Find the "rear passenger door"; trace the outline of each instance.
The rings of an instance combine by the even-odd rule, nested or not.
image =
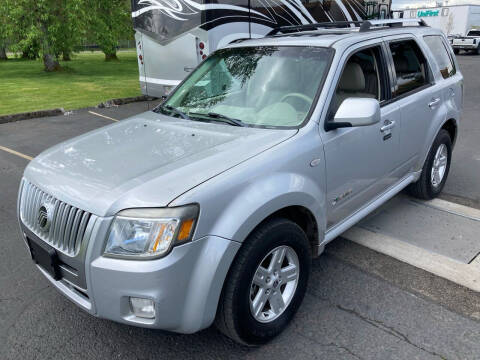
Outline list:
[[[462,93],[463,79],[461,75],[457,70],[455,62],[455,57],[444,36],[439,34],[425,35],[424,40],[432,55],[436,62],[436,66],[432,66],[434,74],[436,80],[444,83],[443,90],[443,98],[446,109],[446,119],[450,119],[452,118],[459,119],[462,105]]]
[[[393,77],[392,102],[399,106],[401,115],[400,138],[401,145],[399,154],[401,158],[402,167],[406,172],[420,170],[423,164],[423,154],[429,130],[432,124],[445,117],[445,110],[443,104],[443,97],[441,85],[435,83],[431,67],[425,55],[425,51],[414,36],[403,36],[385,38],[390,57],[390,61]]]

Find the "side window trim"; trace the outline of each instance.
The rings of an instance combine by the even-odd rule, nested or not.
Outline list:
[[[433,75],[432,69],[427,57],[424,51],[416,39],[412,36],[406,36],[401,38],[389,39],[385,39],[386,49],[388,53],[388,57],[392,71],[393,78],[391,100],[387,103],[392,103],[396,101],[415,94],[428,88],[435,85],[435,79]],[[427,83],[419,87],[405,93],[398,95],[396,94],[397,90],[397,78],[392,53],[389,44],[402,41],[414,41],[417,46],[421,52],[426,62],[427,70],[426,68]]]
[[[335,86],[331,87],[332,91],[328,104],[327,110],[324,117],[324,122],[323,127],[325,131],[326,129],[327,123],[332,120],[329,118],[331,111],[332,106],[335,96],[336,89],[340,81],[341,77],[350,58],[358,52],[368,49],[377,48],[379,49],[380,58],[381,62],[379,71],[380,77],[382,73],[385,81],[381,81],[381,91],[383,91],[385,95],[385,99],[379,102],[381,107],[389,103],[389,101],[392,95],[389,86],[391,79],[389,75],[388,66],[389,66],[388,61],[386,58],[387,55],[385,51],[385,44],[383,40],[377,39],[379,41],[375,43],[370,43],[370,44],[357,47],[353,47],[353,49],[348,49],[343,62],[341,62],[341,70],[339,71],[339,75],[335,82]]]
[[[388,41],[382,41],[382,47],[385,65],[387,73],[388,89],[388,95],[386,103],[391,103],[394,96],[396,85],[396,77],[395,70],[391,53],[388,47]]]

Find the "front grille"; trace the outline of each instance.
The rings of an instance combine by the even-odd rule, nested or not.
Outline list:
[[[20,208],[20,217],[25,226],[41,239],[60,251],[70,256],[75,256],[78,252],[82,243],[91,215],[90,213],[65,203],[44,192],[29,182],[24,181],[21,195]],[[45,216],[48,214],[49,227],[45,229]],[[46,213],[45,208],[49,210]]]

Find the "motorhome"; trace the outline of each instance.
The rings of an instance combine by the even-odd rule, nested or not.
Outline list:
[[[206,0],[132,0],[132,16],[135,32],[141,90],[143,94],[158,97],[168,94],[190,72],[213,51],[240,39],[263,37],[273,29],[282,26],[338,21],[359,21],[364,19],[388,17],[392,0],[375,0],[371,1],[357,0],[223,0],[216,1]]]
[[[423,8],[417,8],[405,9],[402,11],[393,11],[393,18],[403,18],[408,19],[415,18],[422,19],[431,27],[440,29],[448,36],[454,37],[457,36],[465,36],[472,29],[480,26],[480,5],[454,5],[450,6],[435,7]]]

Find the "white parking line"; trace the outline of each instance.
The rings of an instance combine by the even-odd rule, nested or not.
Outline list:
[[[113,121],[118,122],[119,120],[103,115],[92,111],[87,111],[90,113],[97,116],[108,119]]]
[[[401,261],[422,269],[443,278],[476,291],[480,292],[480,257],[468,264],[463,263],[439,254],[434,253],[419,247],[409,244],[404,241],[380,234],[358,227],[354,227],[341,236],[345,238],[373,250],[392,257]]]
[[[31,160],[34,158],[32,157],[14,150],[3,146],[0,146],[0,150],[2,150],[9,153],[23,158],[30,161]]]
[[[480,210],[463,205],[462,205],[437,198],[429,201],[411,200],[421,204],[434,208],[445,211],[452,214],[462,216],[468,218],[472,220],[480,221]]]
[[[443,255],[438,254],[406,242],[400,239],[376,232],[368,230],[359,226],[354,226],[340,236],[346,239],[419,268],[473,290],[480,292],[480,254],[475,257],[469,264],[461,262]],[[428,201],[419,201],[419,203],[457,215],[466,217],[470,219],[480,221],[480,210],[438,199]]]

